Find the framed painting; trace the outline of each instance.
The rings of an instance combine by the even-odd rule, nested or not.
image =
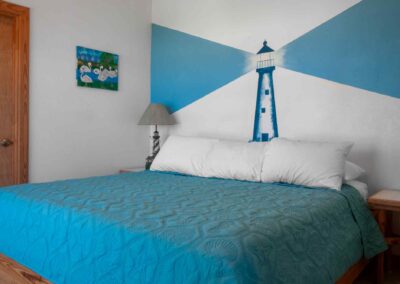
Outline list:
[[[76,73],[77,85],[83,87],[96,88],[117,91],[118,89],[118,66],[119,56],[115,54],[78,46],[76,47],[77,67]]]

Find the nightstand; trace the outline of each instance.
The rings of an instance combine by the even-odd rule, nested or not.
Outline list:
[[[369,206],[373,212],[378,222],[380,228],[389,247],[387,254],[390,254],[390,247],[396,244],[400,244],[400,237],[393,236],[392,231],[392,224],[391,220],[393,212],[400,212],[400,191],[394,190],[382,190],[368,198],[368,202]],[[383,283],[384,279],[384,269],[385,253],[381,253],[378,257],[377,279],[378,283]]]
[[[124,168],[119,170],[120,175],[121,173],[125,173],[140,172],[145,170],[145,168],[143,167],[134,167],[130,168]]]

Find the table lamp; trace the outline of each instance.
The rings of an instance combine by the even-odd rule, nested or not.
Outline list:
[[[155,104],[151,103],[147,108],[143,114],[137,125],[155,125],[155,130],[153,134],[153,145],[152,154],[146,158],[146,169],[149,169],[154,159],[158,153],[160,149],[160,136],[158,130],[158,125],[172,125],[176,124],[175,120],[169,113],[166,107],[162,104]]]

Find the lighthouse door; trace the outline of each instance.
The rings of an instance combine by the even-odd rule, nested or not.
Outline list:
[[[20,183],[27,182],[28,178],[28,64],[29,42],[29,9],[2,1],[0,1],[0,186],[10,185]]]

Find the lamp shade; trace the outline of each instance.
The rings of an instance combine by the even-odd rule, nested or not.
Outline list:
[[[164,105],[160,104],[150,104],[145,111],[140,120],[138,124],[139,125],[173,125],[176,123],[172,116],[169,113],[167,109]]]

